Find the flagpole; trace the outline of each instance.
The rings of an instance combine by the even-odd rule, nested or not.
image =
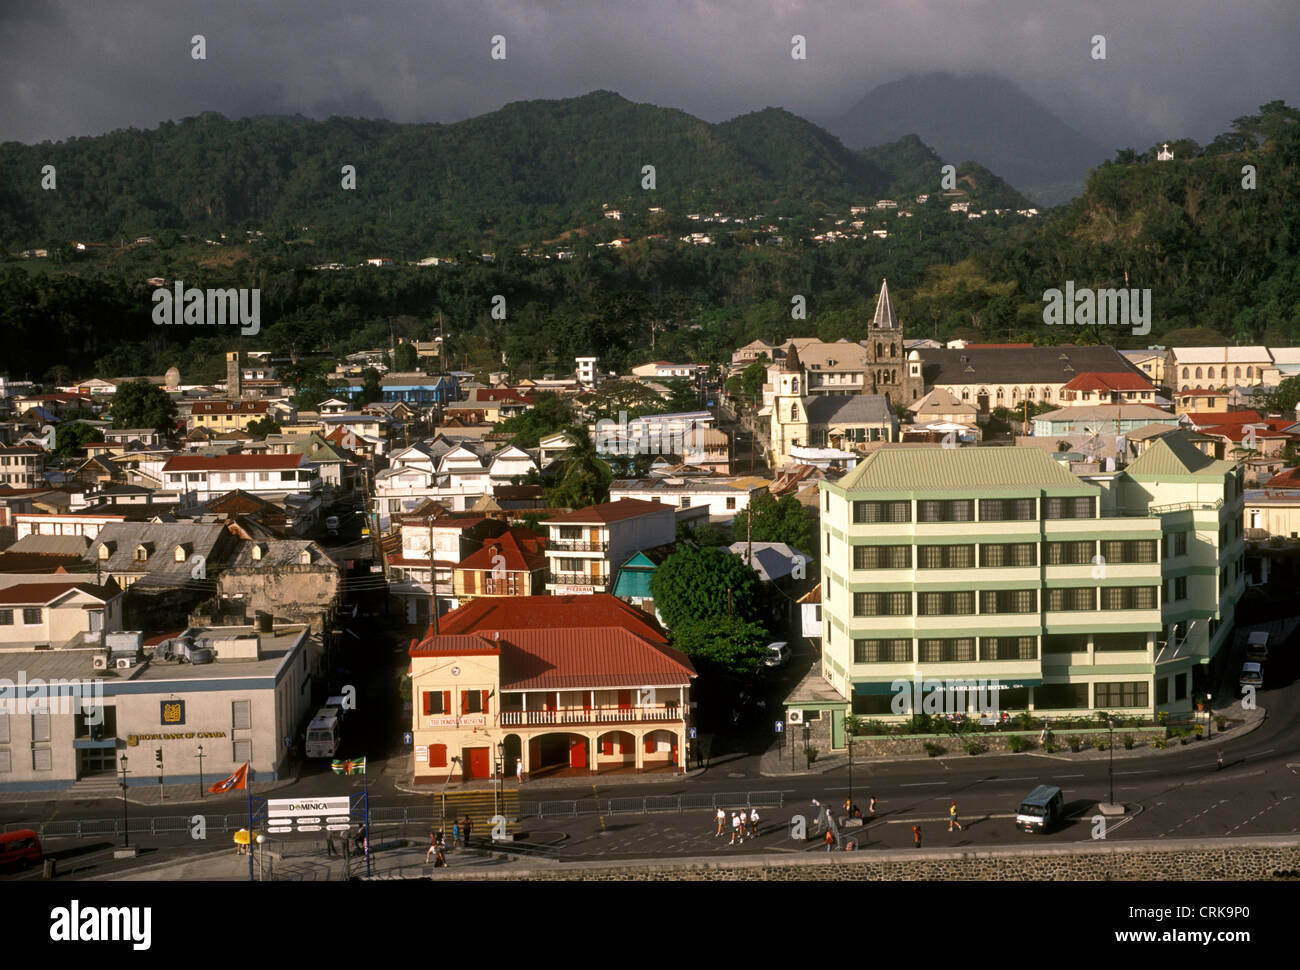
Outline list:
[[[251,769],[251,763],[246,769],[244,779],[247,798],[248,816],[248,844],[249,876],[250,882],[254,881],[253,862],[253,814],[251,798],[251,783],[248,777],[248,773]]]
[[[364,787],[365,815],[365,840],[364,844],[366,851],[366,866],[367,878],[371,877],[371,855],[369,843],[369,825],[370,821],[368,793],[368,773],[365,767],[363,767]]]

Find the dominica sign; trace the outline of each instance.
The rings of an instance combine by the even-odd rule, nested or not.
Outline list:
[[[296,799],[267,799],[267,818],[268,832],[275,834],[285,834],[297,832],[347,831],[350,821],[350,796],[345,796]]]

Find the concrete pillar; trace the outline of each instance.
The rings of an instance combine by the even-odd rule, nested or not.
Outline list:
[[[646,732],[643,728],[641,731],[631,732],[634,739],[635,749],[635,769],[637,773],[642,773],[644,769],[644,739]]]
[[[588,752],[588,759],[589,773],[593,776],[597,774],[597,765],[598,743],[597,745],[598,732],[589,732],[584,736],[587,738]]]

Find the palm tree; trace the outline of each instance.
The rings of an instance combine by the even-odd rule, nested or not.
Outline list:
[[[579,508],[603,502],[608,499],[608,489],[612,476],[609,466],[600,458],[590,435],[584,427],[575,425],[566,429],[565,434],[572,445],[559,460],[560,468],[555,487],[551,491],[547,501],[553,507]]]

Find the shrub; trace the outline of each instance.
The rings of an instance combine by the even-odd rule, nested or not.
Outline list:
[[[971,740],[964,743],[964,749],[968,755],[976,755],[987,750],[987,746],[978,741]]]
[[[813,746],[809,746],[804,749],[805,757],[809,763],[813,763],[816,761],[819,754],[819,749]]]
[[[1222,715],[1216,715],[1214,719],[1217,729],[1222,732],[1225,728],[1228,720],[1226,716]]]
[[[1082,743],[1082,739],[1077,736],[1071,736],[1067,738],[1067,743],[1072,752],[1077,752],[1081,749]]]
[[[1102,751],[1107,750],[1107,741],[1103,740],[1099,740],[1095,742],[1098,750]]]
[[[1126,750],[1131,750],[1134,746],[1134,737],[1130,734],[1124,736],[1124,745]]]
[[[1027,748],[1028,744],[1026,739],[1015,734],[1008,739],[1008,746],[1009,750],[1015,753],[1021,752]]]
[[[1151,743],[1152,748],[1163,749],[1168,746],[1168,742],[1164,739],[1156,738]]]
[[[925,741],[923,747],[928,756],[934,757],[944,752],[944,749],[936,743],[931,741]]]

